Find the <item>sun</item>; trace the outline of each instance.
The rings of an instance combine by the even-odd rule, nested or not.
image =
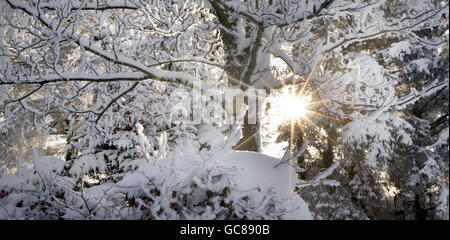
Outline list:
[[[294,129],[300,128],[301,129],[307,125],[314,127],[317,127],[311,119],[313,119],[319,115],[315,110],[315,104],[319,103],[314,101],[313,92],[308,91],[305,86],[293,85],[289,85],[282,88],[271,91],[269,96],[266,99],[266,109],[261,120],[262,151],[266,154],[280,159],[284,156],[286,147],[289,145],[289,141],[278,141],[281,132],[287,129],[284,128],[290,126],[295,126]]]
[[[303,128],[303,123],[314,126],[316,125],[309,118],[317,115],[313,108],[314,104],[312,94],[300,86],[296,85],[290,85],[279,89],[271,91],[269,96],[266,98],[267,108],[261,121],[262,150],[265,154],[279,158],[282,158],[285,152],[285,149],[289,143],[285,141],[277,142],[283,127],[290,126],[288,125],[295,126],[291,124],[296,122],[296,126]]]
[[[295,91],[291,88],[285,88],[277,98],[275,101],[275,105],[274,107],[278,109],[279,117],[283,118],[284,121],[290,120],[291,121],[295,121],[300,119],[306,117],[308,110],[308,105],[312,98],[308,95],[297,95]]]

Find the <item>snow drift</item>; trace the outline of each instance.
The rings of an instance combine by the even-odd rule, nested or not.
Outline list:
[[[117,184],[118,188],[128,196],[137,197],[147,196],[153,199],[152,201],[168,206],[176,202],[177,195],[192,196],[184,204],[181,216],[174,212],[163,217],[171,219],[188,218],[196,216],[200,219],[214,219],[221,216],[225,218],[232,217],[255,219],[313,219],[306,203],[293,190],[297,181],[297,175],[287,164],[276,167],[280,160],[262,154],[246,152],[224,151],[212,155],[208,152],[198,155],[183,157],[176,157],[145,164],[141,166],[133,173],[126,176]],[[157,194],[149,196],[149,192],[157,192]],[[225,210],[229,211],[224,215],[220,212]],[[153,213],[157,216],[158,210]]]
[[[1,175],[0,219],[171,219],[313,219],[308,206],[293,190],[298,181],[296,172],[286,164],[277,165],[280,160],[262,154],[220,150],[222,151],[204,151],[198,154],[187,156],[176,156],[143,164],[135,171],[126,175],[117,183],[107,182],[87,188],[79,188],[73,178],[59,176],[62,160],[48,157],[35,157],[34,165],[30,164],[17,176]]]

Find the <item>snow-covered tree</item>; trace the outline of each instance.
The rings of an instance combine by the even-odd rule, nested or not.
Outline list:
[[[10,171],[0,175],[0,218],[149,218],[153,219],[192,218],[246,218],[387,219],[448,219],[448,74],[448,1],[422,0],[411,1],[333,0],[302,1],[286,0],[83,0],[4,0],[0,5],[0,166]],[[305,104],[294,105],[297,96],[285,102],[258,95],[255,105],[249,102],[254,90],[286,89],[288,84]],[[299,174],[285,187],[297,189],[295,197],[275,183],[265,183],[264,174]],[[231,106],[232,113],[222,104],[225,90],[230,88],[246,92],[243,106]],[[231,149],[262,153],[266,145],[282,142],[280,162],[261,154],[236,152]],[[274,117],[307,108],[302,116],[283,118],[272,126],[263,126]],[[65,149],[54,151],[50,142],[55,135],[61,137]],[[289,198],[300,209],[294,217],[282,198]],[[254,111],[266,117],[250,123]],[[248,174],[247,170],[258,167],[261,172]],[[231,116],[245,121],[226,122]],[[258,157],[263,163],[259,168]]]

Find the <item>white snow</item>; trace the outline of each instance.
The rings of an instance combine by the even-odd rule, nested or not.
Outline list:
[[[387,49],[387,54],[393,57],[401,57],[403,53],[404,54],[410,54],[411,52],[411,46],[409,41],[407,40],[403,41],[402,41],[395,43],[394,42],[388,50]]]
[[[448,145],[449,135],[449,127],[448,127],[444,129],[439,133],[438,138],[434,144],[431,146],[435,148],[438,147]]]
[[[216,128],[210,125],[201,125],[198,130],[199,131],[198,140],[201,144],[205,144],[210,146],[214,149],[222,146],[225,144],[224,137],[220,131]]]
[[[274,193],[280,203],[281,207],[285,208],[288,213],[282,218],[289,219],[312,219],[312,216],[308,209],[308,205],[293,190],[298,181],[294,169],[290,169],[288,165],[281,165],[275,168],[279,160],[262,154],[246,152],[224,151],[212,156],[205,154],[195,155],[187,157],[171,158],[157,161],[154,163],[148,163],[138,168],[135,172],[124,177],[117,185],[122,191],[130,195],[137,194],[143,185],[151,182],[155,185],[162,185],[162,189],[168,189],[173,186],[186,187],[195,182],[200,188],[207,188],[213,191],[221,189],[225,186],[229,186],[231,190],[229,198],[236,201],[242,197],[246,196],[253,202],[263,205],[267,198],[269,192]],[[214,184],[201,182],[205,177],[218,178]]]
[[[81,158],[74,162],[73,166],[72,167],[69,172],[73,175],[79,176],[84,173],[86,173],[93,169],[97,169],[101,171],[105,169],[106,169],[106,165],[104,161],[104,159],[100,158],[93,154],[89,154],[89,155],[82,156]]]
[[[51,173],[59,173],[63,169],[65,162],[62,160],[55,157],[49,156],[45,156],[34,159],[34,166],[36,170],[41,176],[41,177],[46,176],[50,176]]]
[[[305,201],[298,196],[293,190],[295,185],[298,181],[296,172],[286,164],[277,166],[277,168],[273,167],[280,163],[278,159],[257,153],[245,152],[237,152],[233,151],[225,155],[220,161],[226,168],[235,168],[239,169],[237,173],[230,177],[230,181],[239,191],[233,193],[238,197],[244,194],[248,195],[256,202],[261,202],[264,197],[264,193],[270,190],[275,192],[276,194],[284,204],[286,208],[293,211],[285,217],[288,219],[312,219],[312,216]]]

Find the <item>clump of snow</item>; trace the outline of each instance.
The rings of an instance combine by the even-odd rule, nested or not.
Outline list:
[[[429,66],[433,66],[433,61],[429,59],[425,58],[422,58],[418,59],[411,61],[411,64],[416,66],[417,71],[422,72],[428,73],[429,75],[429,69],[433,69]]]
[[[362,119],[355,120],[346,125],[343,129],[342,134],[342,142],[352,148],[355,148],[353,143],[358,143],[367,146],[367,159],[364,165],[374,168],[380,163],[380,158],[388,159],[392,138],[396,139],[396,142],[408,145],[412,144],[412,139],[408,132],[409,131],[414,131],[414,127],[409,123],[395,114],[388,112],[384,112]]]
[[[34,166],[37,172],[37,173],[41,175],[41,177],[48,176],[50,176],[53,172],[53,174],[60,173],[65,165],[65,161],[62,160],[58,158],[51,156],[43,156],[34,159]]]
[[[81,157],[76,161],[74,163],[70,170],[70,174],[75,176],[79,176],[90,171],[91,170],[97,169],[100,171],[104,171],[106,168],[106,164],[103,158],[93,154],[89,154]]]
[[[209,145],[212,149],[216,149],[223,146],[225,144],[224,137],[220,131],[220,130],[210,125],[201,125],[198,130],[198,140],[200,144]]]
[[[18,177],[23,180],[24,183],[29,184],[38,184],[42,180],[50,180],[56,178],[62,171],[66,162],[56,157],[50,156],[43,156],[39,157],[36,155],[33,160],[34,164],[26,163],[22,163],[19,168],[19,171],[16,177]]]
[[[73,205],[73,207],[69,209],[66,209],[65,213],[61,218],[68,219],[82,219],[88,217],[86,216],[93,217],[97,219],[104,219],[110,217],[116,209],[117,205],[113,200],[117,195],[117,189],[114,183],[107,183],[95,186],[85,189],[81,194],[73,195],[67,195],[70,197],[67,197]],[[78,209],[78,211],[74,211],[74,209]]]
[[[403,41],[402,41],[395,43],[394,42],[388,50],[387,49],[387,54],[395,58],[400,57],[405,54],[410,54],[411,52],[411,46],[409,41],[407,40]]]

